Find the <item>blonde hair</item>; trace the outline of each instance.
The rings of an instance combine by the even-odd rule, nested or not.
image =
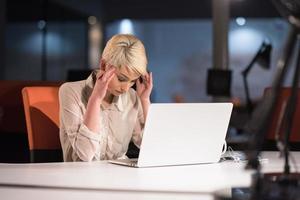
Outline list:
[[[123,66],[127,67],[140,75],[145,75],[147,72],[147,58],[145,48],[142,42],[136,37],[132,35],[126,34],[117,34],[112,37],[107,43],[103,51],[102,55],[102,59],[107,63],[119,68]]]

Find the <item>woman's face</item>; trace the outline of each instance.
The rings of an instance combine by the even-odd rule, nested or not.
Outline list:
[[[120,67],[115,71],[115,75],[112,79],[108,85],[108,91],[115,96],[118,96],[126,92],[133,86],[136,81],[140,76],[140,75],[135,72],[131,70],[127,67]]]

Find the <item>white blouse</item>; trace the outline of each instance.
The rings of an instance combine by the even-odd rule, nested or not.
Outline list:
[[[94,85],[97,71],[94,71],[86,80],[74,82],[68,82],[62,85],[59,90],[60,112],[60,139],[62,147],[64,161],[86,161],[125,158],[129,143],[132,139],[135,145],[140,146],[144,124],[144,118],[141,103],[134,89],[131,89],[127,92],[119,96],[115,96],[111,105],[106,107],[103,105],[99,105],[101,109],[100,116],[100,120],[101,128],[99,132],[94,132],[88,129],[83,123],[83,117],[86,110],[88,100],[92,92]]]

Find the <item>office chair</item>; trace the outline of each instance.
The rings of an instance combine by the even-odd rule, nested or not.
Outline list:
[[[59,105],[58,94],[59,86],[52,86],[42,87],[36,86],[38,87],[23,87],[22,93],[25,115],[27,131],[27,135],[29,144],[30,158],[30,162],[52,162],[63,161],[62,154],[61,146],[59,138]]]
[[[280,136],[281,138],[284,134],[280,127],[281,122],[286,106],[286,104],[291,93],[292,88],[288,87],[283,87],[280,89],[278,102],[275,107],[274,115],[272,116],[271,123],[268,129],[268,132],[266,137],[267,141],[267,146],[274,146],[274,142],[276,141],[276,137]],[[300,124],[296,122],[296,121],[300,119],[300,95],[298,95],[297,104],[295,114],[293,118],[293,122],[291,130],[291,134],[289,139],[290,143],[290,146],[292,150],[300,150],[300,147],[297,146],[300,144]],[[269,91],[270,93],[270,88],[266,88],[264,92],[265,96]],[[300,94],[300,87],[298,90],[298,94]]]

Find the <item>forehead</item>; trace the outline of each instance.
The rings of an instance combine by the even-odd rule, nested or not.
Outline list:
[[[132,80],[136,79],[140,77],[140,75],[128,67],[121,66],[119,69],[118,67],[117,74],[121,74],[126,76],[127,77]]]

